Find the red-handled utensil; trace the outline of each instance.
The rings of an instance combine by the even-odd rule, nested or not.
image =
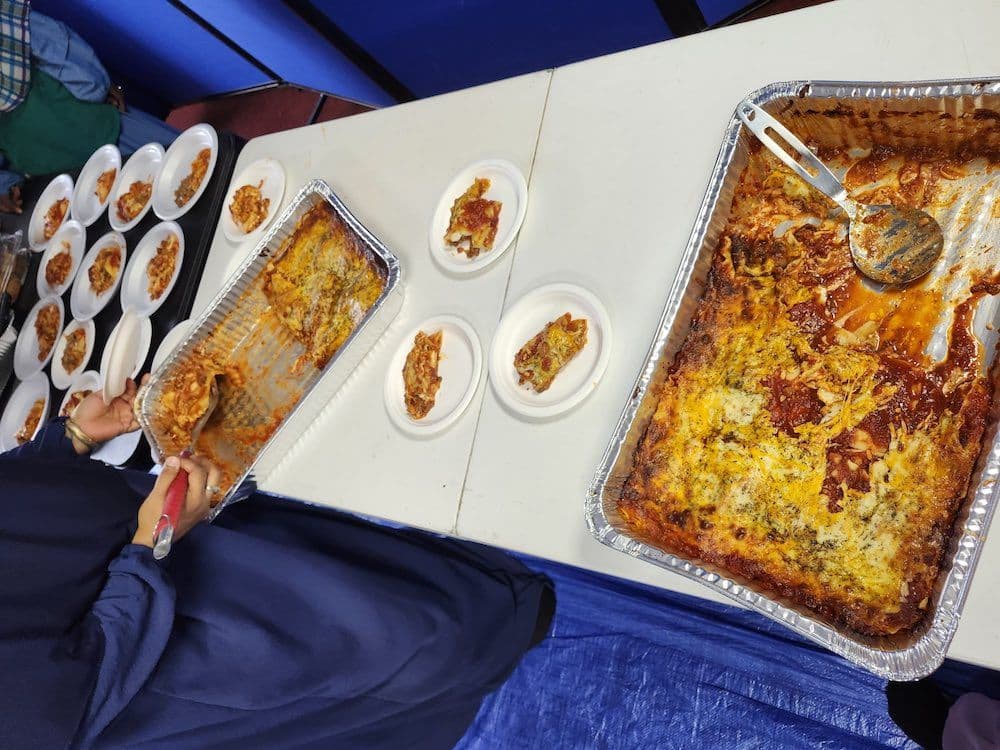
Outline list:
[[[163,559],[170,551],[174,535],[184,506],[188,485],[188,473],[181,468],[167,489],[162,512],[153,531],[153,559]],[[195,444],[210,416],[218,403],[219,394],[217,381],[213,380],[211,384],[208,404],[207,408],[192,430],[191,437],[191,450],[185,450],[180,454],[182,458],[191,457]]]
[[[172,543],[175,528],[177,527],[184,504],[188,485],[188,473],[181,468],[177,475],[171,482],[167,490],[162,513],[156,525],[153,535],[153,553],[154,559],[162,559],[169,553]],[[191,451],[185,451],[180,454],[183,459],[191,455]]]

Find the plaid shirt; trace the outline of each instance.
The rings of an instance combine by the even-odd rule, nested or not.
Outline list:
[[[30,30],[28,17],[29,7],[27,0],[0,0],[0,112],[14,110],[27,96],[30,84]]]

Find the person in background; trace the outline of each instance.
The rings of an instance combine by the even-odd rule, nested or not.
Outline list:
[[[24,176],[49,174],[79,168],[98,147],[115,142],[125,157],[147,142],[158,142],[166,146],[177,136],[177,131],[148,114],[125,107],[119,91],[112,91],[108,74],[91,47],[66,25],[34,11],[22,0],[0,0],[0,181],[0,212],[19,213],[21,209],[20,186]]]
[[[131,381],[125,394],[107,406],[97,392],[83,401],[70,419],[50,421],[35,440],[0,456],[0,747],[9,750],[44,748],[283,748],[444,750],[453,747],[473,720],[483,697],[507,679],[525,651],[545,638],[556,605],[550,581],[499,550],[409,530],[389,528],[297,502],[256,495],[228,507],[212,525],[202,524],[220,480],[218,470],[202,458],[168,458],[159,477],[115,469],[86,457],[96,444],[137,428],[131,405],[137,388]],[[168,485],[181,469],[188,472],[186,503],[169,557],[155,561],[150,545]]]

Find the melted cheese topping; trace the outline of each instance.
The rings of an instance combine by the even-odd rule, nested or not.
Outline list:
[[[764,586],[830,619],[869,634],[888,634],[913,626],[924,616],[956,508],[964,495],[980,443],[990,392],[979,372],[978,348],[969,346],[968,319],[956,314],[948,360],[932,363],[923,352],[933,326],[923,324],[941,312],[943,303],[935,290],[921,287],[881,294],[866,290],[852,264],[841,218],[826,200],[766,154],[755,155],[741,178],[728,227],[715,254],[706,291],[668,376],[618,504],[623,517],[639,535],[683,556],[710,563]],[[929,205],[934,191],[924,186],[918,199],[901,189],[898,175],[909,160],[903,159],[895,172],[881,170],[882,189],[901,205]]]
[[[385,281],[358,242],[342,223],[328,204],[319,203],[303,215],[293,232],[262,272],[263,290],[280,321],[307,350],[298,364],[311,360],[321,370],[345,342],[377,300],[385,286]]]
[[[546,392],[559,373],[587,344],[588,323],[586,319],[573,319],[568,311],[555,320],[550,322],[515,354],[514,365],[519,377],[519,385],[527,383],[538,393]]]

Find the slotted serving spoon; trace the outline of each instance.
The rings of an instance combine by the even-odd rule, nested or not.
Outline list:
[[[849,218],[849,246],[854,263],[864,275],[878,282],[892,284],[903,284],[920,278],[931,270],[943,250],[943,233],[937,221],[926,212],[911,208],[901,208],[889,205],[872,205],[860,203],[848,197],[846,189],[831,171],[797,138],[779,122],[758,106],[745,100],[737,109],[737,114],[745,126],[776,156],[800,177],[841,206]],[[770,134],[768,130],[775,131],[797,154],[797,158],[789,154]]]
[[[171,548],[173,538],[185,501],[188,484],[188,473],[181,469],[168,487],[161,515],[154,529],[153,538],[153,559],[161,559],[167,556]],[[199,437],[209,418],[218,404],[219,392],[217,379],[213,379],[211,384],[207,409],[195,424],[191,433],[191,447],[181,453],[181,457],[189,457],[192,453]]]

